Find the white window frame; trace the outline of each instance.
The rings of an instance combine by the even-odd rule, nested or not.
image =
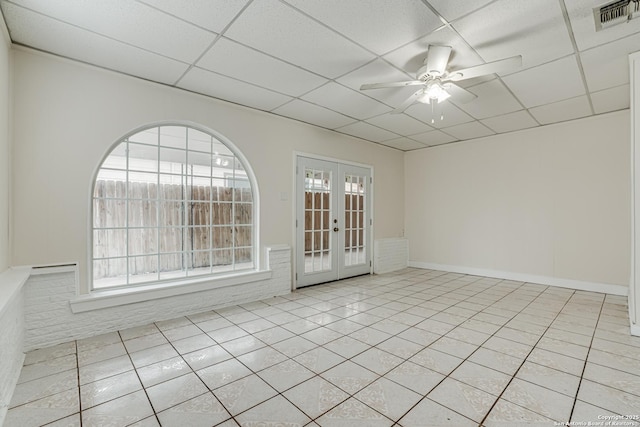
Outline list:
[[[177,121],[151,123],[140,127],[128,133],[109,146],[93,173],[89,191],[89,206],[88,227],[89,231],[88,246],[88,279],[90,294],[136,292],[153,288],[163,288],[177,286],[186,290],[196,285],[202,290],[202,285],[215,287],[216,279],[229,284],[229,279],[235,276],[243,277],[260,271],[259,243],[259,191],[256,179],[250,164],[241,151],[227,138],[218,132],[193,122]],[[114,149],[126,140],[138,133],[163,126],[183,127],[193,129],[208,134],[227,148],[237,159],[246,173],[252,194],[251,255],[253,263],[253,268],[237,270],[229,270],[198,275],[148,281],[108,287],[94,288],[93,268],[94,256],[94,193],[98,175],[103,165]],[[128,253],[125,258],[127,263],[129,259]]]

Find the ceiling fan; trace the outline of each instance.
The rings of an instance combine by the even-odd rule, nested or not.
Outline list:
[[[442,102],[450,97],[462,103],[470,102],[478,96],[453,83],[459,81],[490,74],[507,71],[522,66],[522,56],[516,56],[464,69],[448,71],[446,69],[452,48],[448,46],[429,45],[424,64],[416,73],[416,80],[398,82],[363,84],[359,90],[413,86],[422,86],[391,113],[398,114],[403,112],[415,102],[434,104]]]

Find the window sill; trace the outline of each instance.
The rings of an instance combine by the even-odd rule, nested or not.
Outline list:
[[[230,275],[178,281],[162,284],[144,286],[128,289],[106,290],[95,291],[86,295],[81,295],[70,302],[72,313],[78,313],[157,299],[198,292],[270,279],[273,273],[269,270],[257,272],[254,271]]]

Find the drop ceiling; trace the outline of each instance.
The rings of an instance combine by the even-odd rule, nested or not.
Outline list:
[[[13,43],[149,80],[283,116],[401,150],[407,151],[544,125],[629,108],[628,54],[640,50],[640,18],[596,33],[592,9],[604,2],[589,0],[188,0],[0,0],[0,5]],[[400,114],[391,114],[416,88],[358,90],[363,83],[413,80],[430,44],[451,46],[453,50],[448,69],[465,68],[521,54],[524,67],[504,74],[484,76],[459,83],[478,97],[467,104],[447,100],[434,111],[431,105],[416,103]]]

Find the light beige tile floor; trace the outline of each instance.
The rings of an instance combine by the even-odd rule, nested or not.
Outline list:
[[[599,425],[640,425],[640,338],[628,335],[627,298],[489,278],[418,269],[407,269],[391,274],[359,277],[303,289],[290,295],[159,322],[30,352],[27,356],[4,426],[238,426],[438,426]]]

